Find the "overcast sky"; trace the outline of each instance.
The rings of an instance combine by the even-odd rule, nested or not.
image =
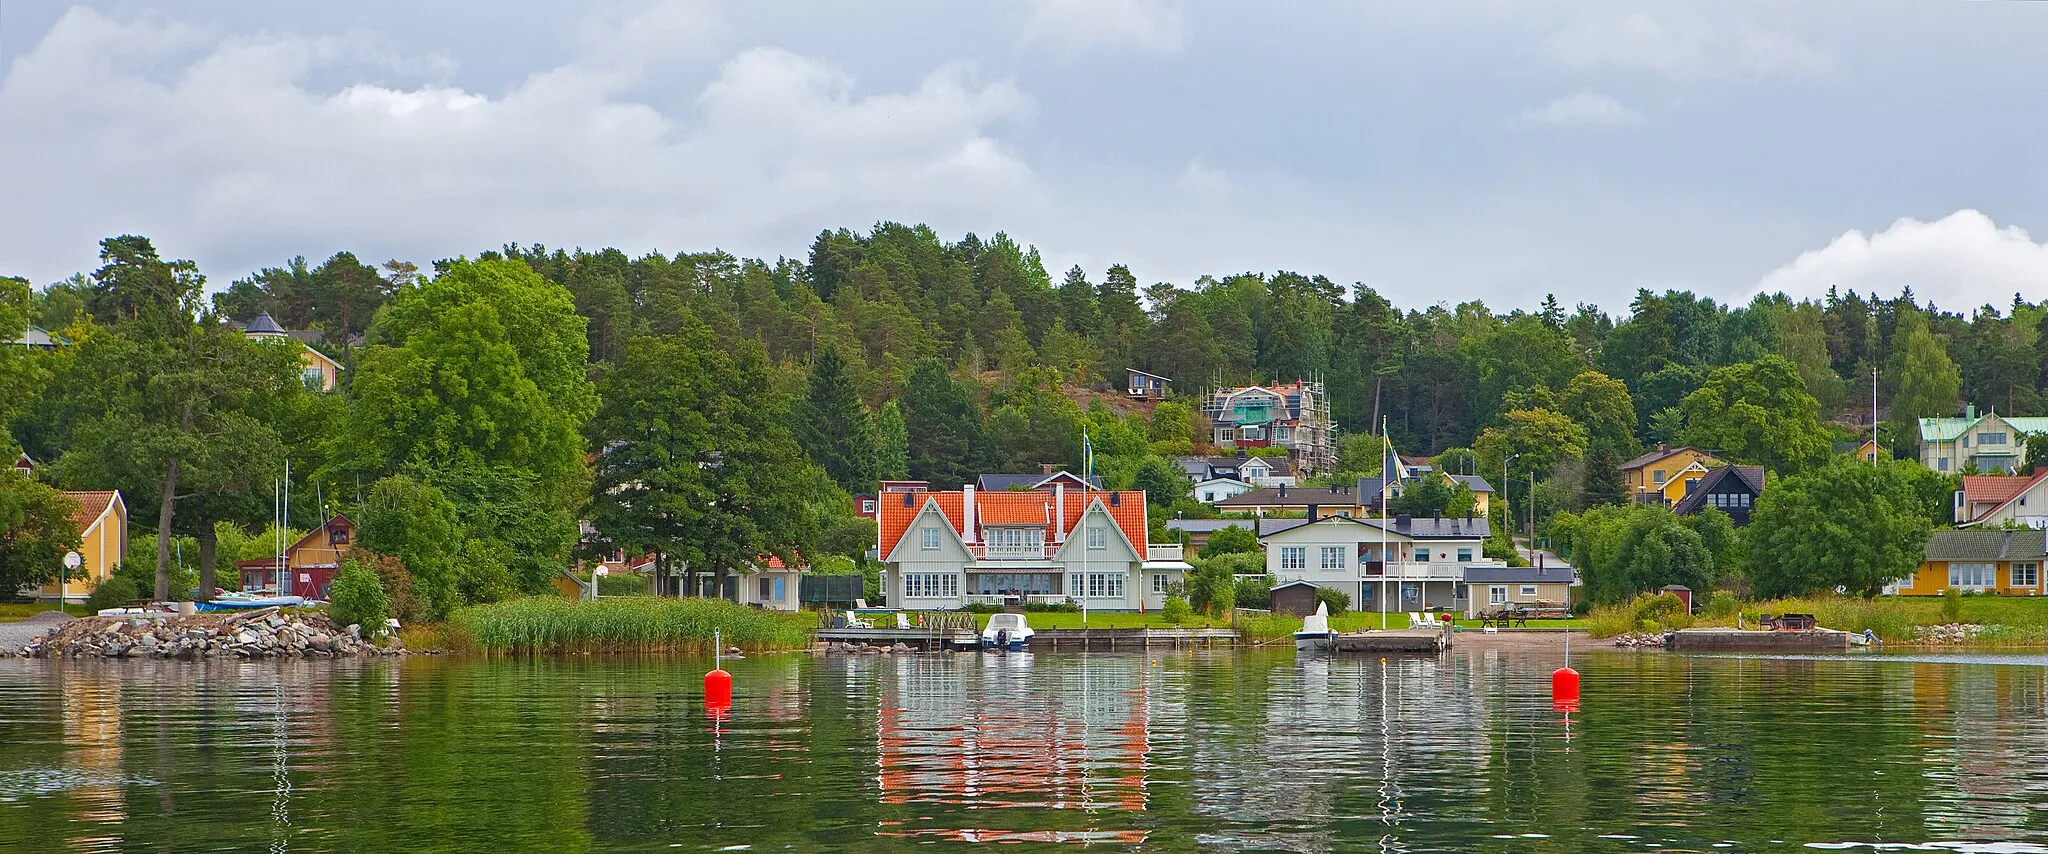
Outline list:
[[[426,261],[517,242],[668,252],[720,248],[745,256],[801,255],[820,228],[925,221],[947,237],[1003,230],[1041,249],[1052,272],[1127,262],[1145,283],[1283,268],[1372,285],[1407,307],[1480,298],[1499,309],[1534,306],[1544,292],[1621,311],[1637,287],[1684,288],[1738,302],[1761,289],[1819,295],[1831,284],[1891,294],[1904,284],[1950,308],[2047,295],[2048,228],[2048,3],[1433,0],[1411,3],[1200,3],[1169,0],[1002,0],[998,2],[434,2],[263,3],[175,0],[66,4],[0,0],[0,268],[45,283],[93,267],[99,237],[148,234],[166,255],[196,259],[217,286],[295,255]]]

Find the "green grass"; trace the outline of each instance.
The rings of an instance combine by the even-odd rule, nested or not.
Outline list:
[[[1887,642],[1913,642],[1915,627],[1958,622],[1998,627],[1984,636],[1982,645],[2036,645],[2048,643],[2048,597],[1979,596],[1962,596],[1958,621],[1944,617],[1940,597],[1881,597],[1870,600],[1853,597],[1827,596],[1740,603],[1740,623],[1754,628],[1761,614],[1813,613],[1822,627],[1858,633],[1868,630]],[[1594,637],[1608,637],[1633,629],[1627,605],[1596,608],[1587,621]],[[1737,616],[1693,616],[1690,626],[1736,626]]]
[[[37,613],[56,609],[51,603],[0,603],[0,622],[13,622],[22,620]],[[72,616],[85,616],[89,613],[82,603],[67,603],[63,609]]]
[[[720,599],[623,597],[586,602],[554,597],[536,597],[457,609],[445,624],[446,641],[487,653],[700,652],[711,650],[715,631],[721,633],[723,644],[752,650],[806,647],[819,619],[810,612],[789,613],[758,610]]]

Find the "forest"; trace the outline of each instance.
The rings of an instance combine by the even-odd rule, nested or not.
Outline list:
[[[263,548],[288,460],[294,521],[347,510],[361,527],[360,553],[414,615],[541,590],[576,559],[622,552],[723,574],[769,554],[849,571],[874,543],[852,500],[880,478],[914,477],[950,488],[985,472],[1080,466],[1085,431],[1107,486],[1147,490],[1156,519],[1204,514],[1171,456],[1206,451],[1198,397],[1209,388],[1302,378],[1326,382],[1342,442],[1336,484],[1381,469],[1379,422],[1399,453],[1437,455],[1446,465],[1505,479],[1505,512],[1576,524],[1625,499],[1616,467],[1656,442],[1687,443],[1788,478],[1830,470],[1839,444],[1869,436],[1910,458],[1920,416],[1952,414],[1966,403],[2008,414],[2040,414],[2048,378],[2048,311],[2015,295],[2012,306],[1939,307],[1912,294],[1831,293],[1816,302],[1769,294],[1735,306],[1685,292],[1640,290],[1627,307],[1487,306],[1477,301],[1401,307],[1367,285],[1285,270],[1146,284],[1127,266],[1050,274],[1037,250],[1002,233],[946,240],[927,227],[884,222],[866,231],[827,230],[795,257],[744,259],[719,251],[643,254],[511,244],[458,259],[370,264],[350,253],[288,260],[222,286],[137,235],[103,240],[97,268],[54,283],[0,278],[0,341],[46,329],[60,347],[5,347],[0,363],[0,449],[38,462],[36,479],[0,484],[0,589],[53,573],[65,522],[54,489],[121,489],[156,559],[124,569],[158,594],[227,582],[214,568],[224,531],[243,553]],[[250,340],[237,327],[263,312],[345,367],[333,393],[304,383],[296,339]],[[1120,394],[1126,367],[1172,378],[1172,396],[1137,406]]]

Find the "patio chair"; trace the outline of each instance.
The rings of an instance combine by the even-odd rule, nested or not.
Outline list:
[[[908,629],[912,628],[909,622],[908,615],[900,612],[895,614],[896,629]]]

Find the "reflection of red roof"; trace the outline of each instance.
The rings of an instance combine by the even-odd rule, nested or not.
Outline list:
[[[892,552],[927,502],[935,502],[956,532],[964,532],[964,492],[957,491],[888,494],[881,497],[878,508],[879,543],[882,554]],[[1064,512],[1058,522],[1058,530],[1071,532],[1078,524],[1085,507],[1100,501],[1142,558],[1148,547],[1145,495],[1142,491],[1119,492],[1068,490],[1064,491]],[[1054,515],[1061,509],[1060,494],[1050,490],[975,492],[976,528],[1007,525],[1052,525]],[[1050,526],[1045,533],[1049,543],[1054,541],[1055,531]]]
[[[81,534],[91,527],[100,517],[106,513],[118,493],[114,491],[85,491],[83,492],[66,492],[64,495],[78,502],[81,507],[71,515]]]

